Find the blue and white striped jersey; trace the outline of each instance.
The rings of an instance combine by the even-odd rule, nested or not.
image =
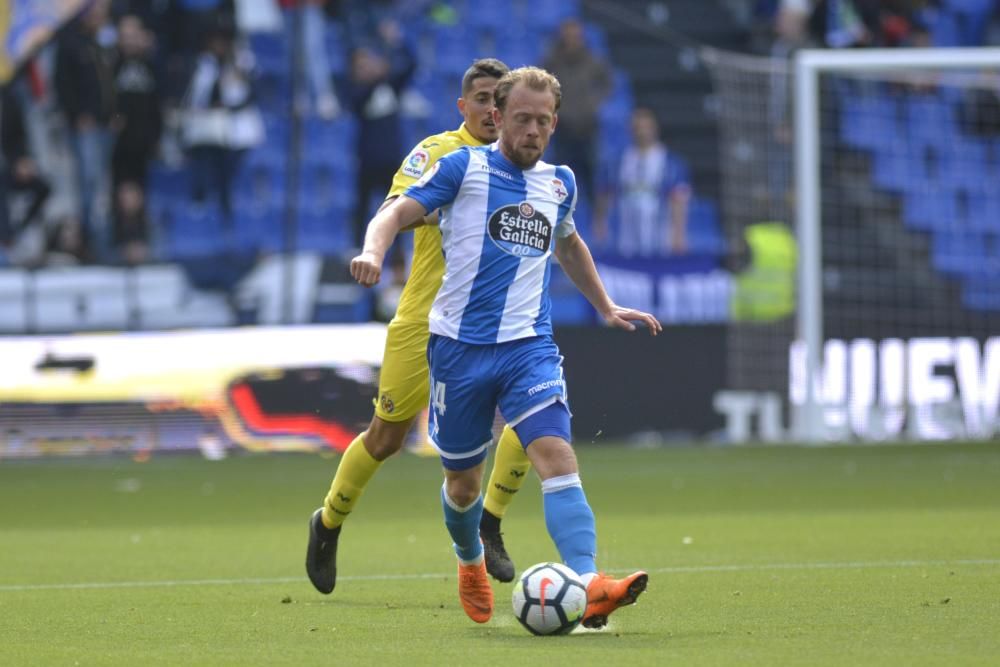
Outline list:
[[[430,332],[468,343],[492,344],[552,333],[548,289],[551,267],[550,258],[557,237],[567,237],[575,232],[573,213],[577,196],[575,178],[570,168],[539,162],[530,170],[521,170],[503,156],[496,143],[489,146],[461,148],[440,159],[422,179],[409,188],[404,194],[422,204],[427,211],[441,210],[442,247],[446,265],[444,277],[429,316]]]

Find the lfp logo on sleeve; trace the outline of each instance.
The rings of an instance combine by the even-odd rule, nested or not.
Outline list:
[[[419,178],[423,175],[430,160],[429,154],[425,151],[418,149],[412,152],[407,158],[406,162],[402,169],[402,174],[415,178]]]

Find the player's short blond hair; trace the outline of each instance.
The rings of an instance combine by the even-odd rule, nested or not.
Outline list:
[[[510,93],[514,86],[520,84],[537,91],[549,91],[553,94],[555,101],[554,111],[558,112],[561,102],[561,86],[557,78],[549,72],[541,68],[529,66],[511,70],[500,79],[494,91],[494,100],[496,108],[503,112],[505,108]]]

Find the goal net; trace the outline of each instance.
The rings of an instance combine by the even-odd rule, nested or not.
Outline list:
[[[840,441],[845,440],[974,439],[993,437],[1000,424],[1000,49],[912,49],[898,50],[802,51],[791,61],[714,52],[706,54],[718,97],[724,222],[729,244],[739,262],[728,347],[728,391],[718,407],[752,417],[750,437],[768,440]]]

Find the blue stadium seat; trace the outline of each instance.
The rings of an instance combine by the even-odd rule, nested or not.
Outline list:
[[[614,70],[614,83],[612,91],[599,110],[599,155],[602,160],[614,159],[622,152],[629,142],[631,115],[633,108],[633,101],[631,87],[627,74],[619,70]]]
[[[560,23],[569,17],[581,17],[580,4],[578,0],[531,0],[527,3],[531,22],[535,26],[543,30],[549,30],[557,28]]]
[[[281,144],[274,142],[268,141],[248,151],[243,155],[240,165],[241,167],[254,168],[261,167],[269,169],[283,170],[285,167],[287,151],[287,145]]]
[[[283,154],[281,159],[275,158],[275,162],[270,162],[264,159],[265,154],[254,152],[247,158],[254,157],[243,162],[233,183],[232,197],[234,201],[234,206],[274,206],[279,205],[284,201],[285,191],[286,172]]]
[[[249,45],[254,55],[256,68],[262,74],[272,74],[282,77],[287,76],[290,70],[290,56],[287,46],[285,37],[283,32],[255,32],[248,35]]]
[[[353,118],[341,117],[332,121],[327,121],[317,118],[307,118],[303,125],[301,139],[301,147],[304,157],[314,161],[321,156],[326,156],[326,159],[340,161],[350,166],[354,165],[355,161],[357,130],[357,125]]]
[[[349,48],[346,40],[343,34],[339,29],[336,23],[331,22],[327,22],[327,31],[325,39],[326,51],[331,75],[337,76],[344,75],[348,72],[349,62],[348,54]]]
[[[288,116],[293,97],[292,92],[292,82],[287,73],[271,72],[257,72],[253,80],[255,98],[259,107],[264,114],[277,116],[283,123]],[[265,117],[265,126],[267,129],[267,121]]]
[[[959,229],[945,231],[935,231],[932,236],[931,255],[933,265],[937,270],[947,274],[959,276],[964,276],[976,271],[986,261],[985,248],[985,238],[983,234],[969,232]]]
[[[874,155],[872,176],[874,182],[878,187],[898,192],[904,192],[910,190],[923,189],[930,179],[928,174],[923,152],[916,146],[905,142],[882,150],[877,151]]]
[[[959,218],[959,213],[954,191],[937,186],[928,185],[928,187],[907,192],[904,196],[903,203],[903,218],[906,224],[914,229],[926,231],[937,229],[945,230],[954,228]]]
[[[298,203],[300,207],[318,207],[322,209],[334,207],[353,209],[356,198],[356,175],[354,169],[342,169],[338,165],[316,164],[307,164],[303,165],[299,183],[299,198]]]
[[[594,310],[573,284],[566,274],[559,268],[553,267],[550,276],[550,294],[551,309],[550,314],[554,325],[578,325],[589,324],[594,321]]]
[[[902,133],[896,118],[896,106],[893,99],[885,95],[870,94],[857,97],[846,96],[841,98],[842,107],[840,127],[841,140],[855,148],[873,150],[888,148],[898,143]]]
[[[984,46],[986,39],[986,28],[995,9],[995,0],[943,0],[941,14],[952,17],[954,21],[957,41],[955,45],[973,47]]]
[[[718,212],[714,203],[710,200],[697,197],[693,197],[689,204],[687,233],[688,249],[691,253],[719,255],[725,253],[725,243],[720,226]]]
[[[954,110],[950,103],[939,97],[934,97],[923,95],[911,98],[906,105],[906,119],[908,136],[914,143],[946,147],[958,134]]]
[[[985,15],[991,13],[995,4],[995,0],[943,0],[941,4],[947,8],[959,12],[974,14],[980,14]]]
[[[962,189],[971,193],[987,192],[996,189],[997,184],[995,171],[987,158],[987,145],[980,141],[953,136],[948,146],[941,151],[939,172],[942,182],[953,189]]]
[[[607,39],[603,29],[599,25],[587,22],[584,26],[584,38],[589,49],[600,57],[607,61],[611,60]]]
[[[209,257],[223,252],[227,247],[226,231],[222,211],[215,202],[198,203],[185,199],[177,202],[170,208],[170,220],[165,231],[164,250],[168,257],[178,260]]]
[[[287,104],[287,96],[283,101],[284,106],[280,107],[273,112],[265,111],[262,114],[264,124],[265,136],[265,143],[270,146],[279,147],[286,147],[289,133],[289,128]]]
[[[934,18],[931,24],[931,30],[932,42],[935,47],[952,47],[960,45],[961,40],[959,34],[959,30],[956,16],[952,12],[937,10],[934,14]]]
[[[462,26],[453,27],[445,26],[437,26],[433,31],[433,44],[434,70],[440,73],[458,76],[462,76],[471,63],[479,56],[476,34]]]
[[[174,169],[162,163],[154,163],[149,170],[148,176],[147,187],[165,198],[174,198],[180,196],[187,196],[190,192],[190,173],[188,169]]]
[[[544,56],[542,40],[540,40],[537,34],[527,31],[511,31],[498,38],[495,46],[497,57],[513,68],[529,65],[538,65]]]
[[[967,203],[965,212],[966,218],[964,222],[967,229],[979,232],[1000,232],[1000,193],[988,190],[977,192],[967,194]]]
[[[234,244],[237,250],[247,252],[280,252],[284,247],[284,206],[276,204],[254,205],[239,201],[234,204],[233,219],[233,228]]]
[[[315,206],[305,206],[300,208],[296,233],[296,248],[300,251],[312,251],[327,255],[340,254],[352,246],[350,222],[351,218],[350,210],[343,207],[322,208]]]
[[[500,32],[509,25],[514,12],[509,0],[499,0],[488,2],[467,3],[466,9],[460,22],[461,24],[478,31],[486,30],[493,32]]]
[[[982,311],[1000,311],[1000,270],[995,269],[982,275],[967,279],[964,283],[962,291],[963,304],[970,309]]]

